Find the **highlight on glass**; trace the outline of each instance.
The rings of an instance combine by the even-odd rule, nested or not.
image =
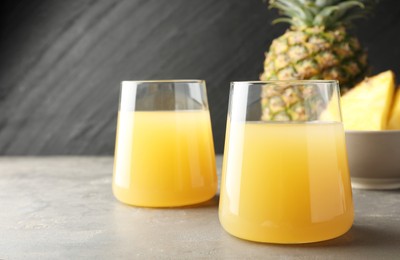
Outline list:
[[[113,181],[113,192],[116,198],[124,203],[137,206],[152,207],[171,207],[195,204],[211,199],[215,195],[217,188],[217,182],[214,147],[207,99],[205,82],[201,80],[169,80],[165,81],[123,81],[121,88],[115,154]]]
[[[344,134],[341,118],[338,82],[334,81],[272,81],[268,82],[233,82],[231,85],[221,186],[219,216],[222,226],[228,233],[243,239],[261,242],[278,243],[304,243],[326,240],[340,236],[349,230],[353,222],[353,205]]]

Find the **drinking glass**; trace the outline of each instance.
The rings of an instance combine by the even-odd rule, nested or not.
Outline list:
[[[315,242],[338,237],[350,229],[353,221],[353,205],[344,134],[341,118],[338,83],[334,81],[271,81],[269,82],[235,82],[231,84],[221,188],[219,214],[221,224],[228,233],[240,238],[253,241],[285,244]]]
[[[121,87],[115,152],[113,182],[113,192],[116,198],[122,202],[131,205],[149,207],[168,207],[181,206],[199,203],[208,200],[215,195],[217,188],[217,183],[215,157],[210,118],[208,107],[205,82],[201,80],[170,80],[166,81],[123,81]]]

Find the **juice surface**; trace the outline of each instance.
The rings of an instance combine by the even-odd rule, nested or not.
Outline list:
[[[209,115],[208,111],[169,111],[143,112],[119,111],[114,165],[113,188],[114,195],[121,201],[125,203],[139,206],[160,207],[189,205],[210,199],[215,195],[217,187],[217,181],[214,149]]]
[[[353,220],[353,206],[343,127],[341,123],[254,123],[234,122],[228,125],[222,180],[220,208],[219,213],[221,224],[229,233],[242,238],[261,242],[284,243],[301,243],[325,240],[336,237],[344,233],[351,227]]]

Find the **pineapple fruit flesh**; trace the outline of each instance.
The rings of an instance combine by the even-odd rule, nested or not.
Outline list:
[[[393,102],[393,105],[391,110],[387,128],[389,130],[400,130],[400,85],[397,89]]]
[[[387,71],[366,79],[342,96],[341,101],[342,117],[345,130],[382,130],[386,129],[394,93],[395,87],[395,77],[392,71]]]
[[[264,61],[264,70],[260,77],[261,81],[286,80],[301,80],[316,79],[335,80],[339,81],[342,93],[346,91],[364,78],[368,70],[367,56],[357,39],[348,35],[346,28],[355,17],[365,16],[368,10],[377,1],[371,0],[269,0],[269,8],[277,8],[283,16],[273,22],[287,22],[292,26],[281,36],[273,41]],[[262,120],[295,120],[299,118],[305,120],[309,119],[304,114],[305,109],[301,101],[304,94],[298,91],[285,89],[280,90],[270,89],[266,84],[262,93]],[[292,97],[288,103],[285,99],[275,101],[276,95],[270,93],[283,92],[291,92]],[[274,104],[274,110],[270,109],[271,104]],[[276,111],[281,111],[278,115]]]

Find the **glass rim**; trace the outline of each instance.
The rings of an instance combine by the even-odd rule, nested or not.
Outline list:
[[[144,83],[201,83],[205,82],[205,80],[195,79],[167,79],[165,80],[127,80],[121,81],[121,84],[129,83],[133,84]]]
[[[270,84],[291,84],[295,85],[314,84],[338,84],[340,83],[336,80],[269,80],[267,81],[232,81],[231,84],[237,84],[235,83],[242,84],[246,83],[251,84],[263,84],[261,85]]]

